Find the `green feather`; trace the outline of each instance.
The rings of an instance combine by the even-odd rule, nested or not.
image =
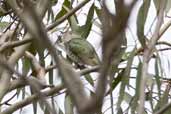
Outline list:
[[[100,62],[99,58],[94,48],[87,40],[79,38],[74,38],[72,39],[66,43],[66,47],[67,49],[68,55],[72,61],[73,61],[80,64],[85,64],[95,66],[93,65],[98,65]]]

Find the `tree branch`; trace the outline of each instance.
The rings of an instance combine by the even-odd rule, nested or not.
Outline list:
[[[54,58],[55,61],[58,66],[59,72],[63,79],[66,87],[67,87],[70,94],[73,98],[73,100],[78,108],[78,110],[82,107],[84,106],[83,101],[87,101],[87,97],[84,90],[83,86],[79,78],[79,74],[76,73],[71,65],[69,64],[59,56],[56,50],[51,43],[49,39],[43,24],[41,20],[39,18],[34,10],[33,6],[30,3],[30,1],[23,1],[24,6],[23,8],[18,10],[18,8],[12,6],[15,6],[12,4],[10,4],[14,9],[29,32],[34,38],[36,38],[39,43],[40,46],[45,47],[47,48]],[[8,2],[13,2],[13,0],[8,0]],[[22,13],[21,11],[22,9]]]
[[[6,70],[4,70],[1,77],[0,82],[0,102],[4,96],[8,91],[10,86],[10,83],[11,73],[10,73]],[[16,48],[15,51],[10,57],[8,61],[8,65],[9,64],[12,66],[14,66],[19,59],[21,57],[22,57],[25,51],[29,46],[31,44],[27,44]],[[11,0],[6,1],[13,7],[11,8],[18,8],[18,5],[17,7],[16,2],[15,0],[9,1]],[[40,6],[40,7],[44,8],[46,8],[46,4],[47,6],[49,2],[49,0],[43,0],[45,1],[41,3],[45,3]],[[36,7],[36,12],[38,12],[40,14],[41,18],[42,18],[45,12],[42,12],[45,11],[47,10],[45,9],[44,11],[43,9],[41,13],[38,9],[39,7]],[[29,35],[31,34],[26,34],[24,38],[25,39],[32,37]]]
[[[143,60],[142,70],[141,73],[142,71],[141,77],[140,88],[139,95],[141,95],[140,99],[139,97],[140,104],[138,108],[138,114],[143,114],[144,110],[145,94],[144,90],[145,92],[146,80],[148,75],[147,74],[149,61],[153,52],[153,50],[157,41],[159,38],[159,34],[161,26],[163,22],[163,17],[165,5],[165,1],[161,1],[159,14],[158,16],[158,20],[156,24],[156,27],[154,33],[152,37],[147,45],[147,47],[148,48],[144,49]]]
[[[1,112],[1,114],[11,114],[15,111],[25,106],[30,104],[34,101],[38,100],[39,99],[39,95],[37,94],[35,94],[23,100],[13,104],[13,105],[6,109]],[[53,95],[57,93],[61,90],[62,90],[63,87],[64,89],[63,85],[59,85],[61,86],[57,86],[49,90],[47,90],[43,92],[41,92],[42,95],[46,97]]]

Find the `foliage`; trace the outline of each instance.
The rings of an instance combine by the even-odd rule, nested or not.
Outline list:
[[[169,13],[171,6],[170,4],[171,0],[142,0],[140,1],[134,0],[129,4],[125,4],[123,0],[116,0],[105,2],[108,0],[65,0],[61,1],[57,0],[0,0],[0,92],[0,100],[1,104],[0,113],[3,114],[22,113],[40,113],[41,111],[45,114],[92,114],[96,113],[101,114],[115,113],[120,114],[169,114],[171,109],[170,88],[171,81],[170,76],[170,60],[169,56],[171,47],[169,36],[171,23]],[[136,23],[136,27],[131,25]],[[27,112],[26,112],[27,106],[29,107]],[[111,8],[112,3],[114,8]]]

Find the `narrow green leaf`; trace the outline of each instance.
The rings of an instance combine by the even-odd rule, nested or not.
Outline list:
[[[18,99],[22,90],[21,89],[23,88],[17,88],[17,97]]]
[[[146,45],[146,39],[145,41],[146,38],[144,34],[144,28],[147,16],[150,5],[151,0],[145,0],[139,10],[137,21],[137,33],[139,41],[144,48]]]
[[[29,59],[25,57],[23,58],[22,59],[22,70],[23,74],[27,74],[31,68],[31,64]]]
[[[48,23],[49,21],[54,22],[55,21],[54,16],[54,14],[51,6],[49,9],[48,7],[47,14],[47,19]]]
[[[51,5],[53,6],[57,4],[58,2],[58,0],[51,0]]]
[[[117,114],[123,114],[123,111],[121,107],[119,107],[117,111]]]
[[[171,0],[167,0],[166,5],[166,7],[165,10],[167,14],[170,10],[171,8]]]
[[[169,96],[171,96],[169,94],[170,88],[168,85],[164,92],[161,98],[161,100],[160,98],[156,105],[154,111],[156,111],[160,109],[166,104],[167,104],[169,100]],[[166,112],[162,114],[170,114],[171,108],[169,110],[165,111]]]
[[[102,16],[101,18],[102,10],[101,9],[95,6],[94,8],[99,20],[101,21],[101,20]]]
[[[56,20],[60,18],[66,14],[67,12],[67,11],[63,6],[61,10],[55,17],[55,21]],[[69,8],[70,6],[70,2],[68,0],[64,0],[63,5],[64,5]]]
[[[52,110],[55,110],[56,112],[55,104],[55,100],[53,96],[52,95],[51,100]]]
[[[124,73],[122,77],[120,91],[119,92],[119,96],[117,104],[117,107],[119,107],[124,99],[125,89],[125,88],[129,83],[130,74],[131,68],[133,61],[135,53],[135,48],[131,53],[127,63],[127,67],[125,68]]]
[[[142,72],[141,74],[142,68],[142,64],[140,61],[138,66],[137,70],[138,68],[136,79],[136,87],[135,94],[133,100],[131,104],[132,104],[131,107],[131,114],[135,114],[135,113],[137,109],[139,96],[140,87],[141,77]]]
[[[93,86],[94,86],[94,82],[90,74],[86,74],[85,77],[86,80]]]
[[[161,84],[160,77],[159,74],[160,76],[159,70],[159,66],[158,68],[159,62],[158,58],[156,58],[155,61],[155,77],[154,77],[156,81],[158,92],[158,97],[161,98]]]
[[[63,16],[72,9],[71,4],[72,3],[68,0],[65,0],[62,6],[62,8],[60,12],[56,15],[55,20],[56,20]],[[71,16],[68,20],[70,25],[73,32],[78,30],[79,29],[78,22],[78,21],[75,14],[72,15],[74,16]]]
[[[153,93],[154,83],[151,87],[151,90],[149,92],[149,101],[151,108],[151,109],[154,113],[154,108],[153,97]]]
[[[66,95],[65,98],[64,104],[65,112],[67,114],[74,114],[73,109],[73,102],[71,100],[70,96]]]
[[[93,3],[89,10],[87,17],[86,23],[84,24],[88,25],[86,24],[91,24],[92,26],[91,22],[92,24],[92,20],[94,15],[94,5]]]
[[[80,30],[79,29],[79,27],[77,18],[75,14],[72,15],[74,16],[71,16],[68,20],[71,28],[73,32],[75,32],[75,34],[79,34],[75,31]],[[68,13],[70,10],[69,6],[67,6],[63,5],[64,8]]]
[[[58,114],[64,114],[60,108]]]
[[[34,114],[37,114],[37,101],[33,101],[32,103],[33,109]],[[33,95],[34,94],[33,89],[31,86],[30,89],[31,95]],[[42,110],[43,110],[43,109],[42,108]]]
[[[124,68],[112,82],[112,89],[113,91],[116,87],[121,81],[123,77],[124,73]]]
[[[160,5],[163,0],[153,0],[155,8],[156,8],[157,14],[158,14],[160,9]],[[166,2],[165,7],[165,12],[168,13],[171,7],[171,1],[170,0],[166,0],[165,4]]]
[[[50,112],[49,108],[45,107],[44,114],[51,114],[51,110]]]
[[[156,8],[157,13],[158,13],[160,6],[160,2],[163,0],[153,0],[155,8]]]
[[[125,94],[125,87],[126,87],[126,85],[123,80],[122,81],[121,83],[120,91],[119,91],[119,98],[118,98],[117,106],[119,108],[122,102],[124,99],[123,98],[124,98],[124,94]],[[124,75],[123,75],[124,76]],[[122,79],[123,79],[123,78]]]
[[[60,12],[55,16],[55,20],[56,20],[60,18],[66,14],[67,12],[63,7]]]
[[[53,69],[49,71],[49,84],[53,84],[54,74],[53,73]],[[54,64],[53,63],[52,60],[50,65]]]
[[[82,38],[87,38],[91,30],[92,24],[94,13],[94,5],[93,3],[89,10],[87,17],[87,19],[85,25],[81,26],[80,28],[82,32],[81,35]]]
[[[44,54],[44,49],[38,49],[39,60],[42,67],[45,67],[45,63]]]
[[[8,22],[0,22],[0,30],[2,33],[5,29],[6,28],[11,24]]]
[[[141,73],[142,69],[142,62],[139,62],[138,68],[136,69],[138,69],[136,79],[136,91],[135,95],[139,98],[140,87],[141,77],[142,71]]]
[[[127,66],[125,70],[124,75],[125,77],[124,78],[125,84],[129,84],[130,75],[131,69],[135,55],[135,50],[137,49],[133,49],[133,50],[130,54],[129,58],[128,59]]]
[[[129,104],[132,100],[133,96],[132,96],[127,92],[125,92],[124,96],[124,100]]]

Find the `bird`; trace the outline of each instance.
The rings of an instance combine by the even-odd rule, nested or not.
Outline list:
[[[100,64],[100,60],[99,57],[96,52],[94,48],[91,43],[89,43],[86,39],[80,38],[73,38],[71,39],[67,42],[65,44],[67,54],[70,60],[71,60],[75,63],[79,65],[86,65],[95,66]]]

